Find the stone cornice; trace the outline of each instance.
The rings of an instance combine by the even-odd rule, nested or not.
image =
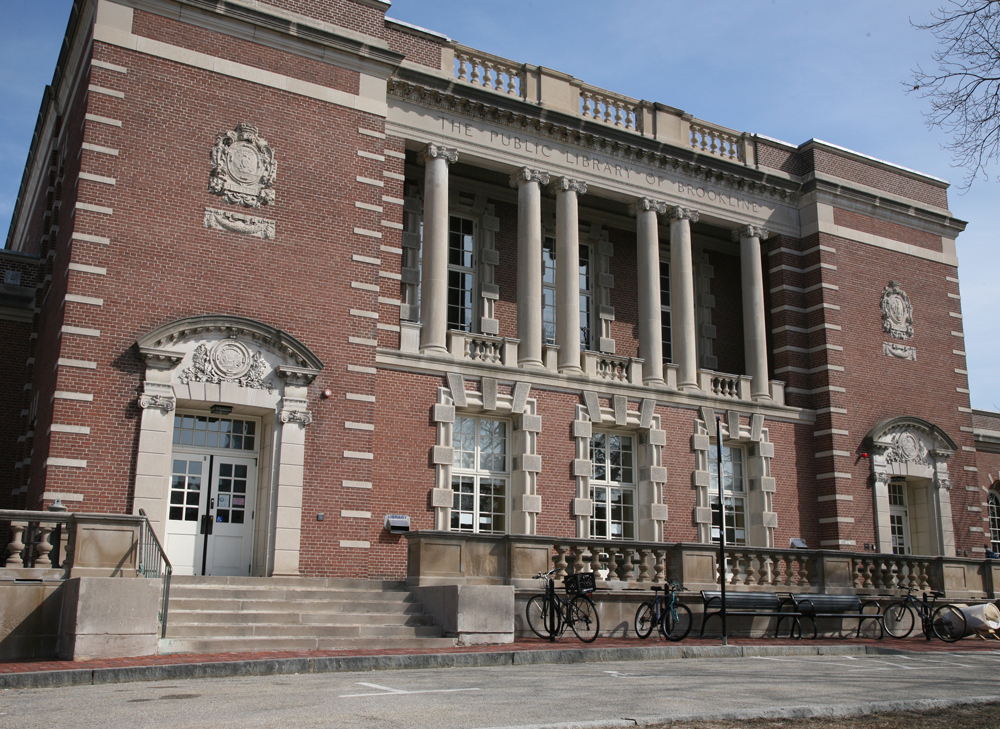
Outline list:
[[[744,193],[780,201],[785,204],[795,204],[801,186],[798,182],[782,179],[773,180],[765,173],[720,159],[709,160],[693,151],[674,147],[584,119],[540,108],[523,100],[492,93],[468,84],[460,84],[429,75],[416,73],[412,69],[400,68],[388,82],[388,95],[394,98],[524,132],[611,157],[673,172],[694,181],[701,181]]]

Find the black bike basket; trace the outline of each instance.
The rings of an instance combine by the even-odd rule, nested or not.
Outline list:
[[[582,572],[568,575],[564,579],[564,586],[567,594],[571,595],[592,593],[596,588],[595,577],[593,572]]]

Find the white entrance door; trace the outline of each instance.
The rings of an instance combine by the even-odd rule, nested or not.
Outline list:
[[[165,548],[176,574],[249,576],[251,564],[253,521],[255,513],[256,478],[256,459],[235,456],[228,453],[203,454],[175,452],[173,460]]]
[[[889,495],[890,507],[889,522],[892,541],[893,554],[912,554],[912,547],[910,541],[908,510],[906,498],[906,482],[893,480],[889,485]]]

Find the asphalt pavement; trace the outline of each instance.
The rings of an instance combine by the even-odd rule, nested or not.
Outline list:
[[[262,727],[402,727],[417,729],[472,729],[553,726],[632,726],[671,719],[731,716],[858,713],[883,702],[895,702],[898,708],[1000,698],[1000,650],[979,651],[876,656],[767,656],[726,659],[649,660],[260,676],[4,690],[0,692],[0,726],[21,729],[64,727],[216,729]]]

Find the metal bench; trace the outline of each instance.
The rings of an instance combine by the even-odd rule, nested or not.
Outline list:
[[[774,637],[778,637],[782,621],[788,617],[794,622],[789,637],[801,638],[800,614],[792,610],[785,610],[784,607],[791,607],[790,600],[782,599],[777,593],[749,592],[726,592],[726,616],[778,617]],[[704,615],[701,628],[700,637],[704,637],[705,627],[709,619],[716,616],[722,617],[721,591],[703,591],[701,593],[704,604]]]
[[[883,637],[885,632],[884,619],[878,603],[874,600],[862,601],[858,595],[800,594],[792,594],[790,598],[795,607],[795,611],[803,617],[809,617],[814,627],[814,639],[818,637],[817,618],[858,618],[858,625],[855,637],[860,637],[861,630],[866,620],[875,620],[879,627],[879,640]],[[874,612],[865,612],[865,608],[874,607]]]

